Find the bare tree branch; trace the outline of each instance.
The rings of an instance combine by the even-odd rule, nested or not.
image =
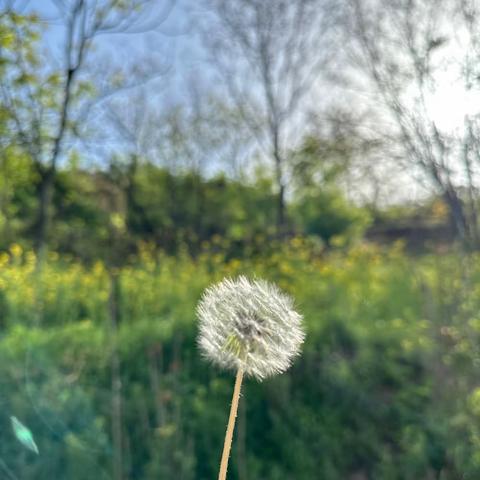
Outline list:
[[[439,126],[439,119],[432,114],[431,103],[446,72],[457,72],[459,86],[471,84],[472,57],[475,51],[475,27],[480,26],[478,12],[467,8],[466,2],[458,2],[447,0],[436,1],[394,0],[364,2],[360,0],[349,0],[346,38],[350,41],[350,50],[356,57],[356,64],[371,80],[386,110],[394,121],[398,144],[404,149],[404,164],[420,168],[434,187],[443,197],[450,210],[452,223],[458,235],[466,244],[478,246],[478,230],[476,210],[478,206],[478,199],[474,194],[476,188],[472,188],[476,174],[474,170],[470,151],[473,146],[469,132],[455,133]],[[477,119],[470,116],[465,125],[476,123]]]
[[[94,104],[124,87],[132,87],[136,82],[129,81],[124,85],[100,89],[99,95],[89,99],[81,90],[87,79],[88,60],[91,56],[96,39],[102,35],[117,33],[137,34],[159,28],[173,8],[174,0],[157,1],[151,0],[130,0],[126,1],[112,0],[54,0],[65,37],[61,66],[57,72],[43,68],[33,72],[25,60],[28,53],[23,45],[16,50],[16,67],[19,78],[29,78],[34,75],[41,75],[36,83],[26,81],[21,94],[17,88],[1,88],[0,93],[4,102],[12,112],[12,117],[19,140],[31,157],[39,175],[38,193],[39,197],[39,208],[36,226],[36,251],[43,251],[47,241],[49,226],[51,222],[51,199],[54,180],[60,159],[63,154],[66,140],[77,133],[79,122],[85,121]],[[13,2],[9,2],[8,8],[14,9],[17,5]],[[12,76],[12,82],[17,80]]]
[[[205,27],[203,38],[213,63],[223,78],[229,95],[260,149],[272,162],[278,195],[277,224],[280,232],[285,228],[285,201],[288,173],[288,151],[299,138],[293,138],[293,128],[307,108],[304,102],[331,56],[332,48],[332,3],[325,0],[301,0],[294,2],[279,0],[268,2],[257,0],[208,0],[206,4],[210,22]]]

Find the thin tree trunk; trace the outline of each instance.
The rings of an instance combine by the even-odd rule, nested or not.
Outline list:
[[[176,334],[174,339],[173,350],[173,361],[172,365],[173,381],[173,392],[175,400],[173,403],[173,410],[172,414],[173,418],[173,423],[178,426],[182,425],[182,417],[181,413],[182,403],[181,401],[183,392],[182,391],[182,385],[180,381],[179,375],[182,367],[181,363],[182,357],[181,353],[182,337],[180,334]],[[174,450],[181,451],[184,447],[184,440],[182,437],[182,432],[179,428],[172,440],[173,442],[172,446]],[[184,476],[184,469],[183,462],[177,459],[172,462],[177,472],[177,479],[182,480]]]
[[[111,286],[109,303],[110,311],[110,329],[112,346],[111,361],[111,369],[112,375],[111,379],[112,397],[112,429],[113,451],[113,480],[122,480],[123,476],[123,453],[122,448],[123,444],[122,435],[122,412],[121,373],[117,342],[119,317],[119,281],[116,273],[111,273],[110,277],[111,281]]]
[[[465,144],[463,153],[465,168],[467,175],[468,185],[467,183],[468,201],[468,217],[474,250],[480,248],[478,215],[477,208],[477,198],[472,163],[470,157],[470,142]],[[468,124],[468,134],[471,139],[474,137],[470,121]]]
[[[285,232],[285,186],[281,183],[279,184],[278,201],[278,224],[277,224],[279,236],[283,236]]]
[[[137,186],[136,179],[139,163],[139,159],[137,154],[131,154],[130,163],[127,169],[126,176],[126,181],[125,194],[127,205],[127,225],[131,233],[135,235],[139,231],[146,232],[151,235],[154,231],[154,228],[149,219],[146,211],[139,202],[137,198]]]
[[[41,175],[41,179],[39,187],[39,208],[37,222],[37,228],[35,246],[40,259],[43,257],[47,246],[47,242],[51,221],[50,213],[54,181],[56,173],[58,159],[60,155],[63,141],[66,133],[74,80],[82,63],[85,49],[86,37],[82,36],[78,47],[76,64],[73,65],[70,57],[73,49],[73,38],[75,34],[75,18],[80,15],[84,6],[84,0],[79,0],[74,7],[72,12],[72,16],[67,28],[67,35],[68,39],[66,51],[67,66],[65,82],[63,90],[63,96],[59,112],[59,119],[57,131],[53,139],[52,148],[46,168]],[[43,169],[40,158],[37,158],[38,165]]]
[[[452,227],[460,240],[467,247],[472,247],[468,222],[466,218],[462,201],[453,189],[449,189],[447,188],[444,193],[444,198],[449,208]]]
[[[51,211],[53,191],[55,171],[53,168],[49,168],[40,174],[40,182],[38,186],[38,210],[35,228],[35,235],[34,246],[39,259],[43,258],[46,252],[48,234],[51,223]]]
[[[278,145],[276,140],[274,143],[274,153],[273,153],[275,164],[275,174],[278,192],[277,193],[277,233],[280,238],[285,232],[285,186],[283,180],[283,160],[280,154]]]
[[[163,372],[163,362],[160,360],[160,367],[158,364],[158,358],[162,359],[163,354],[161,344],[150,349],[149,354],[149,369],[151,388],[152,388],[155,407],[156,426],[160,427],[166,424],[166,417],[164,405],[161,396],[161,383],[160,378]]]

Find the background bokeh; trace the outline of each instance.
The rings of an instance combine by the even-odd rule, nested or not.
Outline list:
[[[480,478],[480,255],[479,195],[480,181],[480,4],[474,0],[200,0],[0,0],[0,479],[44,480],[149,479],[204,480],[216,478],[234,379],[199,357],[195,308],[203,289],[224,277],[243,274],[269,279],[294,297],[308,333],[302,354],[287,373],[260,383],[247,378],[241,399],[229,471],[231,480],[451,480]]]

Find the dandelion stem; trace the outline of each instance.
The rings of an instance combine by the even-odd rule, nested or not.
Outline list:
[[[237,372],[231,406],[229,419],[224,443],[224,447],[220,466],[220,470],[218,480],[226,480],[228,463],[232,442],[235,423],[240,395],[243,376],[243,371],[240,367]]]

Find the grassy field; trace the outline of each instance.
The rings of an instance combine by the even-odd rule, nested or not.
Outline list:
[[[265,256],[249,256],[246,260],[225,258],[221,242],[210,244],[199,257],[155,255],[145,246],[140,255],[115,271],[98,262],[87,267],[51,252],[40,268],[33,254],[15,245],[0,255],[0,450],[2,478],[66,478],[70,480],[111,478],[115,467],[128,479],[209,479],[216,478],[233,379],[200,359],[196,346],[195,306],[203,289],[212,282],[242,273],[270,279],[292,294],[305,318],[307,337],[303,355],[286,375],[260,383],[248,379],[241,404],[229,476],[238,480],[323,479],[435,479],[480,478],[480,391],[477,387],[480,288],[480,257],[456,255],[408,257],[399,244],[388,249],[365,245],[324,253],[298,237]],[[14,437],[9,423],[12,415],[31,430],[39,449],[39,455],[29,451]]]

